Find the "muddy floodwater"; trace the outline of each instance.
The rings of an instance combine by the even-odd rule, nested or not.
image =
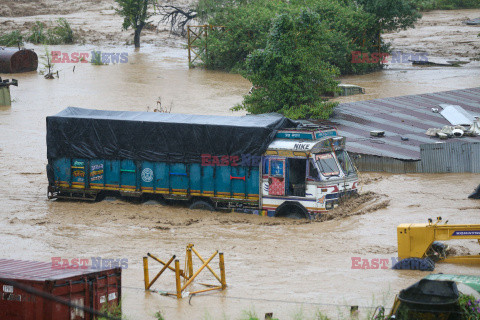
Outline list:
[[[480,182],[479,174],[423,174],[395,175],[375,173],[361,173],[361,193],[372,192],[375,196],[360,208],[344,209],[359,213],[325,222],[293,221],[240,214],[188,210],[185,206],[165,206],[153,203],[137,204],[111,199],[93,203],[47,200],[45,117],[56,113],[69,106],[115,110],[146,111],[158,107],[157,101],[175,113],[234,115],[228,108],[240,102],[252,85],[239,75],[188,68],[182,41],[177,39],[168,47],[147,43],[139,52],[123,45],[93,45],[51,46],[50,50],[66,52],[89,52],[93,50],[128,53],[128,62],[97,67],[88,63],[60,63],[55,66],[60,78],[46,80],[36,72],[14,75],[20,86],[11,88],[13,102],[11,107],[0,109],[0,258],[50,261],[52,257],[83,258],[128,259],[128,268],[123,270],[123,309],[127,319],[154,319],[153,314],[159,310],[169,319],[239,319],[245,311],[253,310],[262,317],[265,312],[273,312],[279,319],[291,319],[300,314],[311,317],[319,310],[335,317],[348,314],[351,305],[358,305],[362,314],[370,312],[378,305],[390,307],[397,292],[428,274],[424,272],[391,270],[391,259],[396,257],[396,226],[401,223],[425,222],[440,215],[451,224],[467,224],[480,223],[480,201],[465,198]],[[149,251],[165,261],[177,253],[183,269],[185,245],[192,243],[205,258],[217,250],[225,253],[227,290],[194,296],[190,299],[177,300],[157,293],[144,293],[142,259]],[[366,95],[341,98],[346,101],[412,94],[480,86],[480,67],[477,61],[468,66],[453,68],[444,67],[418,68],[407,65],[392,65],[383,71],[361,76],[343,77],[342,82],[360,85],[366,88]],[[352,257],[388,259],[388,269],[352,269]],[[438,264],[434,272],[480,275],[478,267],[443,264]],[[480,246],[473,239],[450,243],[461,253],[480,254]],[[173,273],[167,273],[152,287],[156,290],[173,292],[175,287]],[[480,10],[453,11],[454,17],[480,17]],[[151,279],[161,266],[150,259]],[[412,49],[412,45],[399,42],[397,48]],[[201,280],[214,283],[214,279],[206,273]],[[43,47],[34,47],[41,56]],[[1,73],[1,78],[13,78]],[[453,51],[452,56],[462,58]],[[189,290],[201,289],[198,285]]]

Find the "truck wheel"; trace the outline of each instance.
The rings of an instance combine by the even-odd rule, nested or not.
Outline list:
[[[209,203],[205,201],[199,200],[198,201],[194,201],[190,206],[189,209],[195,210],[196,209],[207,210],[211,211],[215,211],[215,208]]]
[[[285,207],[278,216],[280,217],[284,217],[292,219],[306,219],[307,217],[304,211],[300,208],[296,206],[287,206],[289,207]]]

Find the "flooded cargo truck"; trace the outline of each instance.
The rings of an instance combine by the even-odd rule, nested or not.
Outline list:
[[[249,115],[238,117],[139,112],[104,111],[69,107],[56,115],[47,117],[48,197],[52,199],[61,198],[95,200],[102,195],[114,193],[124,196],[149,199],[156,198],[189,201],[191,209],[235,209],[236,211],[261,215],[297,218],[313,218],[335,207],[342,196],[356,192],[358,181],[356,170],[345,148],[345,138],[338,136],[335,127],[314,125],[308,122],[296,122],[277,114]]]

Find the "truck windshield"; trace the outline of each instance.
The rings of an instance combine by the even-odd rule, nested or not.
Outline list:
[[[323,176],[338,176],[340,173],[337,163],[333,154],[331,153],[327,153],[323,154],[316,154],[315,157],[316,162]]]
[[[347,151],[343,150],[336,150],[335,153],[341,168],[343,170],[344,174],[348,176],[349,175],[356,172],[355,171],[355,170],[352,163]]]

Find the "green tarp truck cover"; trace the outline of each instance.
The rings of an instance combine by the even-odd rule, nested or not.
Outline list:
[[[125,159],[151,161],[184,162],[201,162],[201,154],[237,156],[247,155],[256,156],[262,155],[273,140],[277,129],[297,127],[297,123],[279,114],[248,115],[239,117],[233,116],[194,115],[148,112],[114,111],[96,110],[70,107],[55,115],[47,117],[47,158],[52,159],[64,157],[94,159]]]

